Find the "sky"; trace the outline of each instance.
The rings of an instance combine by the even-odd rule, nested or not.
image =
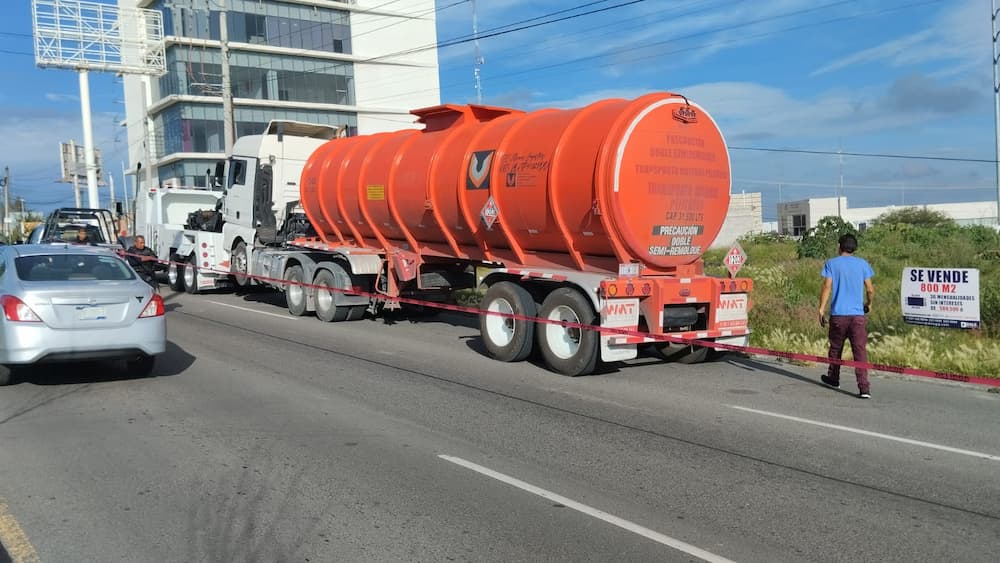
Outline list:
[[[471,103],[477,100],[474,77],[475,42],[467,41],[473,29],[473,4],[480,34],[482,102],[528,110],[549,107],[577,107],[606,97],[632,98],[654,90],[681,93],[699,104],[716,119],[729,144],[733,165],[733,192],[763,192],[765,220],[775,220],[775,202],[846,195],[850,207],[993,200],[997,199],[989,0],[435,0],[439,47],[441,98],[443,103]],[[10,167],[12,195],[23,197],[31,208],[42,210],[74,204],[71,185],[59,182],[59,142],[82,141],[78,77],[74,71],[36,68],[32,51],[31,3],[27,0],[9,2],[0,26],[0,166]],[[95,143],[104,153],[105,171],[114,173],[119,198],[122,193],[122,165],[128,166],[121,83],[112,73],[90,73]],[[391,9],[392,0],[357,0]]]

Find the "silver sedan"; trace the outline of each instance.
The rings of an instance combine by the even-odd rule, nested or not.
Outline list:
[[[165,309],[162,298],[137,276],[133,269],[112,250],[100,246],[48,245],[0,246],[0,306],[4,312],[0,324],[0,385],[10,384],[12,367],[48,362],[100,360],[124,360],[129,374],[148,375],[152,372],[156,355],[163,353],[166,347]]]

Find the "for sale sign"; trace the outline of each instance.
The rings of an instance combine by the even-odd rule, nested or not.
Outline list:
[[[910,324],[965,329],[975,329],[980,327],[980,302],[979,271],[975,269],[943,268],[918,268],[908,267],[903,270],[901,288],[901,304],[904,321]]]

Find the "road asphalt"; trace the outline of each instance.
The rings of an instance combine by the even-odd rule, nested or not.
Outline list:
[[[578,379],[555,375],[532,361],[506,365],[485,357],[475,318],[456,315],[371,319],[335,324],[287,316],[280,294],[166,294],[170,345],[151,378],[131,379],[108,365],[56,366],[22,372],[18,384],[0,389],[0,500],[41,561],[825,561],[995,561],[1000,542],[1000,394],[961,384],[875,375],[870,401],[856,399],[849,370],[839,391],[819,385],[820,366],[800,367],[738,356],[691,367],[644,357]]]

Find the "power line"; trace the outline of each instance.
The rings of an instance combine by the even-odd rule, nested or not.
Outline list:
[[[765,152],[810,154],[815,155],[837,155],[861,157],[924,160],[956,162],[963,162],[996,164],[998,161],[991,159],[982,159],[954,157],[907,155],[884,153],[867,153],[813,150],[799,149],[787,149],[756,147],[744,147],[730,146],[729,149],[734,150],[741,150]]]
[[[768,17],[690,34],[669,39],[618,50],[614,52],[577,58],[567,61],[529,68],[523,70],[507,72],[501,77],[494,79],[494,82],[504,83],[518,80],[517,76],[539,72],[618,55],[626,51],[633,51],[695,37],[729,31],[753,24],[765,23],[771,21],[822,9],[857,0],[843,0],[833,3]],[[924,1],[824,20],[802,24],[782,29],[759,33],[727,41],[715,41],[635,58],[629,62],[632,62],[711,47],[736,43],[750,39],[755,39],[822,25],[866,17],[940,2],[942,0],[926,0]],[[401,98],[402,94],[367,100],[370,102]],[[558,72],[562,74],[576,72],[578,68]],[[612,66],[618,62],[597,64],[602,67]],[[416,91],[411,93],[421,93],[439,89],[439,88]],[[457,86],[457,82],[445,86]],[[594,68],[590,65],[587,70]]]
[[[486,30],[477,34],[471,34],[445,41],[365,59],[357,62],[368,62],[435,49],[471,42],[477,39],[483,39],[559,22],[616,9],[640,3],[647,0],[629,0],[618,4],[596,9],[546,21],[529,24],[525,23],[568,11],[564,9],[559,11],[516,22],[495,28]],[[607,0],[600,0],[583,5],[586,6],[601,3]],[[841,0],[845,1],[855,1],[853,0]]]
[[[593,5],[604,3],[611,0],[596,0],[568,9],[564,9],[489,29],[477,34],[464,35],[444,41],[355,61],[342,61],[331,65],[319,66],[311,70],[299,72],[320,74],[323,70],[327,70],[346,64],[371,62],[393,57],[471,42],[477,39],[487,38],[577,18],[644,2],[647,0],[631,0],[618,4],[532,24],[528,23]],[[439,90],[435,88],[386,97],[381,99],[391,99],[406,95]],[[440,9],[446,9],[464,2],[457,2]]]

